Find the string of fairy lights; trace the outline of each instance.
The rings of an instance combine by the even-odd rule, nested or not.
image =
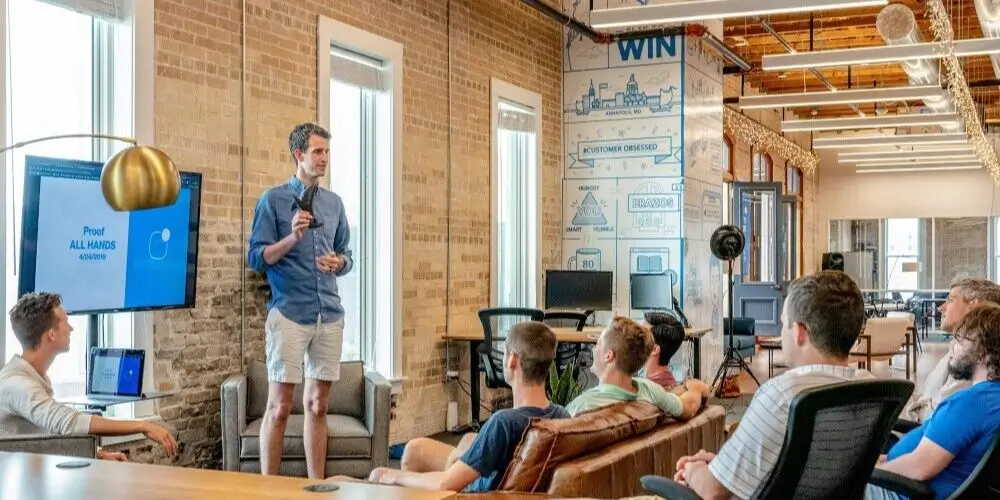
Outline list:
[[[945,54],[943,60],[945,71],[942,76],[947,92],[951,95],[957,111],[965,125],[965,131],[977,157],[993,178],[995,184],[1000,185],[1000,164],[995,151],[986,136],[979,119],[977,109],[960,62],[954,51],[954,33],[949,16],[941,0],[928,0],[927,6],[932,29]]]
[[[817,155],[803,148],[794,142],[777,133],[760,123],[724,105],[723,124],[724,129],[733,139],[745,144],[752,144],[755,149],[759,149],[787,160],[801,169],[804,175],[812,175],[819,163],[819,159]]]

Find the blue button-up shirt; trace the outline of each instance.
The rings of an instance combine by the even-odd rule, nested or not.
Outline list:
[[[271,266],[265,263],[264,249],[292,233],[291,221],[297,209],[292,195],[301,198],[306,186],[294,175],[289,182],[266,190],[256,204],[249,243],[248,264],[254,271],[265,273],[271,288],[271,298],[267,305],[269,309],[276,307],[287,318],[299,324],[315,324],[319,316],[323,323],[339,320],[345,314],[339,295],[336,277],[349,273],[353,266],[352,252],[349,247],[350,231],[342,199],[336,194],[321,187],[313,199],[313,217],[323,223],[322,227],[307,230],[300,241],[282,258]],[[324,273],[318,269],[316,258],[330,252],[335,252],[346,261],[343,267],[338,273]]]

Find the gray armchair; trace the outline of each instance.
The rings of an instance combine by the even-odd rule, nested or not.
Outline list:
[[[340,380],[333,384],[328,406],[328,441],[326,476],[345,475],[360,478],[366,477],[373,468],[387,465],[388,450],[391,386],[387,380],[375,372],[365,372],[363,362],[342,362],[340,369]],[[223,469],[231,471],[260,473],[260,432],[267,400],[268,384],[266,366],[258,360],[249,364],[247,375],[234,375],[225,380],[221,388],[221,404]],[[285,432],[280,475],[306,477],[307,473],[303,441],[304,409],[302,400],[303,384],[298,384],[294,393],[292,411]]]
[[[98,446],[98,437],[91,435],[75,435],[32,434],[15,436],[0,437],[0,452],[20,452],[55,455],[92,459],[96,458]]]

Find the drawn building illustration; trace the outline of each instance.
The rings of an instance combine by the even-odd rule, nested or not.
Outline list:
[[[670,112],[678,104],[676,99],[678,92],[677,87],[671,85],[666,89],[660,89],[659,95],[648,95],[640,89],[633,72],[628,81],[624,92],[615,92],[614,98],[604,98],[600,91],[608,88],[608,84],[601,82],[596,90],[592,79],[590,84],[588,92],[575,102],[576,115],[587,115],[593,111],[608,111],[647,108],[653,113]]]

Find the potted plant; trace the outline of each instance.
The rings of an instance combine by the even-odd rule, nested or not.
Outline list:
[[[565,406],[583,391],[574,376],[575,367],[575,363],[567,364],[561,375],[559,374],[555,363],[551,363],[549,373],[549,398],[552,403]]]

